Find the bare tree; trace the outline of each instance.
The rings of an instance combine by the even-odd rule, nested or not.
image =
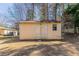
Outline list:
[[[24,4],[27,9],[27,11],[25,12],[27,12],[26,16],[26,20],[33,20],[34,18],[34,3],[29,3],[31,4]]]
[[[13,18],[18,19],[15,21],[24,20],[23,18],[25,13],[24,12],[24,5],[20,3],[19,4],[15,3],[14,5],[13,3],[13,8],[9,8],[8,10],[10,14]]]
[[[36,3],[19,3],[18,5],[17,3],[13,4],[14,8],[9,8],[9,12],[14,19],[16,19],[12,21],[16,22],[16,23],[23,20],[34,20],[35,19],[35,17],[38,18],[40,17],[40,20],[48,20],[49,18],[51,18],[51,20],[54,19],[56,20],[57,19],[57,10],[58,10],[58,8],[61,6],[58,6],[59,4],[54,4],[54,3],[48,4],[48,3],[38,3],[36,4]],[[36,16],[37,13],[40,15]],[[49,11],[51,9],[51,11]],[[37,9],[39,9],[37,10]],[[39,10],[39,11],[38,11]],[[52,15],[52,16],[51,16]]]
[[[49,4],[48,5],[48,19],[50,20],[54,20],[55,18],[55,3],[51,3]]]
[[[51,3],[51,5],[49,9],[53,9],[50,11],[53,18],[51,19],[54,19],[56,21],[61,21],[61,19],[63,12],[63,4],[57,3]]]
[[[14,25],[18,24],[19,21],[28,20],[33,20],[34,16],[34,4],[32,3],[27,3],[29,4],[23,3],[14,3],[13,6],[13,8],[10,8],[9,7],[8,12],[11,16],[11,17],[15,19],[11,20],[12,21],[16,24]]]
[[[42,20],[48,20],[48,4],[46,3],[41,3],[41,8],[40,12],[41,10],[41,15],[40,15]]]

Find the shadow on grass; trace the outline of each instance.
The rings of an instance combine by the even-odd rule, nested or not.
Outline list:
[[[3,55],[8,56],[6,55],[19,56],[66,56],[73,55],[75,53],[72,54],[71,55],[67,49],[68,48],[70,47],[63,47],[61,43],[61,45],[57,44],[53,45],[43,44],[38,44],[40,45],[36,45],[24,46],[19,49],[11,50],[8,48],[6,49],[5,47],[5,50],[1,52],[0,50],[0,55],[3,56]],[[72,50],[72,49],[71,48],[71,50]]]
[[[64,37],[63,41],[66,42],[67,42],[74,45],[74,46],[77,50],[78,52],[79,50],[79,32],[78,34],[70,33],[64,33],[66,34],[62,37]]]

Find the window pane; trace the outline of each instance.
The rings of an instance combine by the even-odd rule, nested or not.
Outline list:
[[[57,29],[57,24],[53,24],[53,30],[56,31]]]

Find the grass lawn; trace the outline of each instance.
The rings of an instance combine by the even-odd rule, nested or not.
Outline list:
[[[8,55],[15,56],[54,56],[52,55],[59,56],[64,56],[62,55],[66,56],[70,56],[68,55],[72,56],[79,55],[79,47],[78,49],[79,45],[79,42],[75,42],[77,43],[73,42],[75,43],[70,42],[66,41],[41,41],[43,42],[35,41],[21,41],[11,38],[8,38],[4,39],[0,39],[0,55],[3,56],[10,56]]]

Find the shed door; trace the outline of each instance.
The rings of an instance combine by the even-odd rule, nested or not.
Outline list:
[[[41,39],[47,39],[48,35],[48,27],[47,23],[42,23],[40,26],[40,30],[41,28],[40,33]]]

